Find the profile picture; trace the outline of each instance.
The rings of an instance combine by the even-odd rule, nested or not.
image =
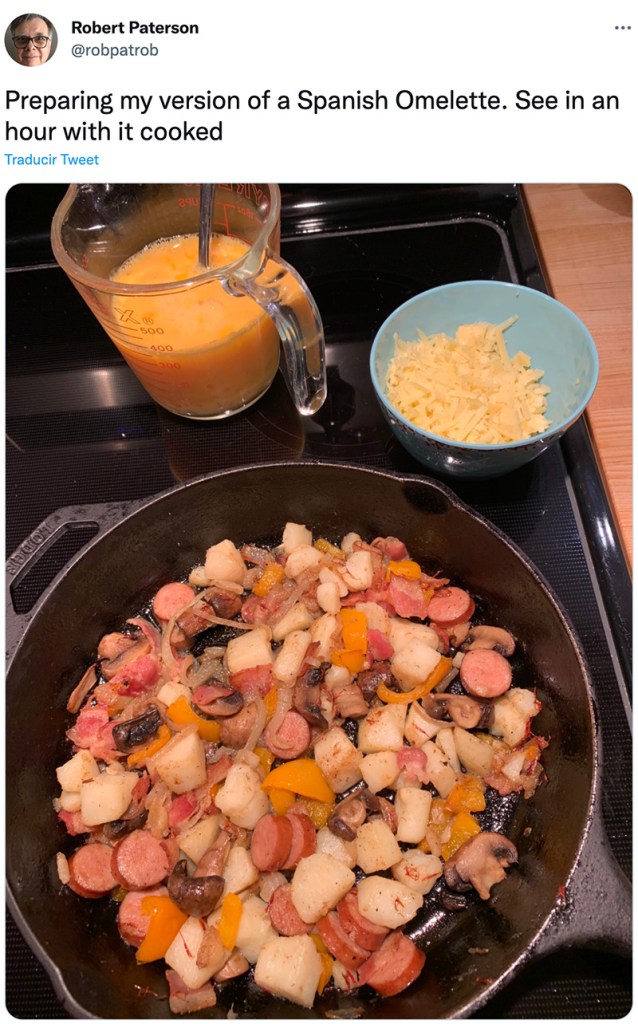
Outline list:
[[[24,13],[13,19],[5,34],[5,46],[10,56],[18,63],[27,67],[35,67],[45,63],[50,59],[54,52],[57,44],[57,34],[51,21],[43,15],[35,13]]]

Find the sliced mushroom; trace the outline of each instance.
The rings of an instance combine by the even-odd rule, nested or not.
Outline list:
[[[151,642],[144,636],[135,640],[127,646],[116,656],[108,660],[102,661],[100,664],[101,675],[107,680],[112,679],[120,670],[133,661],[151,651]]]
[[[370,703],[376,695],[376,691],[380,684],[391,686],[394,681],[390,666],[388,662],[377,662],[372,665],[370,669],[364,670],[357,675],[356,682],[363,694],[367,702]]]
[[[356,837],[356,830],[365,822],[367,815],[366,801],[358,795],[351,798],[347,798],[338,804],[328,817],[327,825],[332,833],[347,842],[353,841]]]
[[[506,657],[510,657],[515,652],[515,640],[511,633],[500,627],[484,625],[471,626],[466,640],[463,644],[463,650],[484,649],[492,649]]]
[[[329,666],[327,662],[317,667],[311,667],[302,675],[298,678],[294,688],[293,697],[293,707],[310,725],[325,731],[328,727],[328,723],[321,710],[321,683]]]
[[[243,706],[244,702],[243,696],[241,692],[229,686],[216,685],[206,684],[210,687],[211,698],[206,704],[196,700],[197,705],[205,714],[217,717],[228,717],[237,714]]]
[[[162,722],[161,714],[158,708],[153,705],[144,713],[136,717],[117,724],[113,728],[112,733],[115,746],[120,752],[128,753],[140,744],[150,739],[158,730]]]
[[[445,863],[444,874],[446,884],[453,890],[462,892],[467,891],[473,886],[483,901],[489,899],[492,886],[502,881],[506,874],[505,868],[518,861],[517,850],[513,843],[500,833],[482,832],[463,843],[459,848]]]
[[[224,889],[224,878],[219,875],[188,876],[186,859],[181,859],[177,863],[168,879],[167,887],[170,898],[183,912],[195,917],[204,917],[212,913]]]
[[[493,706],[489,700],[477,700],[465,695],[444,693],[440,694],[431,693],[422,698],[422,704],[425,711],[432,719],[450,721],[465,729],[482,728],[489,728],[493,718]]]
[[[149,813],[147,809],[142,807],[135,815],[129,818],[123,818],[104,824],[103,829],[104,836],[110,841],[116,841],[136,830],[144,828]]]

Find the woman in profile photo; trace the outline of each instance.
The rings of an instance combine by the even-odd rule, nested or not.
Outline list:
[[[48,61],[54,48],[55,36],[55,30],[51,21],[42,15],[34,13],[21,14],[11,22],[7,35],[11,39],[6,39],[7,47],[10,54],[17,63],[30,67],[38,66]]]

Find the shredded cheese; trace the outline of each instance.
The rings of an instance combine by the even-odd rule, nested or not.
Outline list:
[[[419,330],[417,340],[405,341],[395,335],[395,353],[388,367],[386,382],[388,398],[401,414],[416,426],[454,441],[484,444],[500,444],[527,439],[545,430],[551,423],[545,416],[550,388],[540,382],[545,371],[532,369],[530,357],[521,351],[510,358],[503,333],[517,318],[513,317],[501,325],[485,323],[466,324],[459,327],[453,339],[443,333],[428,336]]]

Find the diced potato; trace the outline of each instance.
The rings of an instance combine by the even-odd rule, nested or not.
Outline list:
[[[427,741],[422,747],[427,759],[427,771],[430,781],[435,787],[442,798],[446,799],[457,781],[457,774],[451,766],[445,754],[433,741]]]
[[[300,917],[307,923],[314,923],[334,908],[337,904],[354,885],[356,876],[343,862],[326,853],[315,853],[301,860],[294,873],[291,884],[291,899]]]
[[[356,851],[356,840],[348,841],[336,835],[326,826],[317,831],[316,851],[314,852],[327,854],[344,863],[348,868],[354,868],[357,862]]]
[[[273,674],[286,686],[292,686],[299,675],[311,642],[310,631],[298,629],[288,633],[281,647],[275,657],[273,665]]]
[[[484,777],[490,773],[494,757],[494,750],[490,745],[472,733],[459,727],[454,727],[455,746],[460,762],[465,769],[478,775]]]
[[[402,853],[394,834],[386,822],[380,818],[376,818],[361,825],[357,830],[356,842],[357,850],[357,861],[362,870],[367,874],[385,870],[389,868],[401,859]]]
[[[370,875],[360,881],[357,888],[359,912],[371,922],[394,929],[405,925],[416,916],[423,903],[422,896],[401,882],[378,875]]]
[[[397,827],[396,838],[400,842],[418,844],[424,837],[429,818],[432,800],[432,794],[425,789],[410,787],[402,787],[396,791],[394,805],[397,816]]]
[[[330,581],[328,582],[320,583],[316,592],[316,599],[319,606],[324,612],[336,615],[340,609],[340,596],[338,583]]]
[[[324,555],[317,549],[311,546],[305,545],[300,545],[287,557],[285,567],[285,573],[287,577],[295,579],[302,574],[305,570],[318,565],[323,561]]]
[[[435,668],[440,660],[441,655],[424,641],[420,639],[413,639],[393,655],[390,662],[393,675],[396,679],[401,690],[409,691],[425,681]]]
[[[256,984],[271,994],[308,1008],[312,1007],[323,968],[321,957],[312,939],[307,935],[289,937],[280,936],[266,942],[259,953],[255,966],[254,977]]]
[[[319,577],[320,583],[332,583],[336,584],[338,591],[339,597],[345,597],[349,591],[340,576],[334,570],[327,567],[325,567],[320,570]]]
[[[207,573],[204,565],[200,565],[193,568],[190,572],[188,578],[188,582],[192,585],[198,587],[204,587],[208,585],[209,581]]]
[[[444,727],[445,723],[433,719],[427,715],[419,701],[413,701],[410,706],[407,716],[405,727],[405,736],[409,743],[414,746],[422,746],[424,742],[434,737],[440,729]]]
[[[352,681],[353,676],[345,666],[333,665],[326,671],[323,681],[324,686],[329,690],[334,690],[348,685]]]
[[[255,866],[248,850],[241,846],[232,846],[225,864],[222,870],[222,876],[225,882],[223,896],[230,892],[240,893],[259,880],[259,871]]]
[[[190,988],[197,989],[207,982],[218,968],[216,963],[203,967],[197,967],[197,954],[202,943],[206,932],[206,926],[203,920],[190,916],[184,923],[164,955],[164,959],[169,967],[176,971],[183,982]]]
[[[460,770],[460,764],[456,749],[453,727],[448,727],[440,729],[436,736],[435,741],[436,745],[440,747],[454,771],[458,773]]]
[[[312,642],[318,644],[317,653],[317,657],[325,660],[329,660],[331,652],[335,645],[335,638],[339,631],[340,626],[335,615],[329,614],[325,614],[315,620],[310,628]]]
[[[348,532],[343,536],[340,544],[342,551],[350,555],[354,549],[354,545],[362,540],[361,536],[355,532]]]
[[[229,673],[235,673],[258,666],[272,664],[273,656],[270,642],[271,632],[267,626],[258,626],[229,641],[226,651],[226,661]]]
[[[81,792],[70,792],[62,790],[59,799],[59,805],[60,809],[73,813],[81,810]]]
[[[272,926],[267,911],[267,904],[257,896],[253,895],[248,897],[243,903],[243,908],[235,945],[252,965],[257,961],[262,946],[271,939],[276,938],[278,934]]]
[[[56,769],[57,780],[63,791],[79,793],[84,782],[99,775],[99,769],[96,759],[86,750],[82,749],[62,765]]]
[[[189,829],[176,837],[180,849],[194,864],[198,863],[217,838],[220,828],[220,815],[211,814],[203,818]]]
[[[357,740],[359,749],[364,754],[390,750],[399,751],[403,746],[404,729],[407,711],[405,704],[389,704],[374,709],[367,714],[365,718],[360,721]]]
[[[246,565],[238,549],[232,541],[226,539],[206,549],[205,570],[208,581],[218,580],[229,581],[242,584],[246,570]]]
[[[204,746],[197,730],[197,726],[193,724],[186,727],[175,735],[152,759],[152,765],[164,783],[176,794],[182,794],[206,783],[206,767]]]
[[[361,611],[365,614],[368,629],[377,630],[388,636],[389,631],[390,617],[388,613],[382,606],[375,602],[359,602],[355,605],[355,609]]]
[[[272,639],[277,642],[283,640],[287,635],[296,630],[306,630],[311,626],[314,620],[313,617],[305,605],[301,602],[296,602],[289,610],[272,628]]]
[[[527,736],[529,720],[539,712],[541,706],[533,691],[520,688],[512,688],[504,695],[496,699],[493,703],[493,719],[488,731],[492,734],[502,738],[511,747],[518,746]]]
[[[169,681],[162,685],[157,694],[157,699],[168,707],[183,695],[190,705],[192,692],[188,687],[181,683]]]
[[[349,590],[357,592],[367,590],[372,584],[374,569],[371,552],[366,550],[358,550],[347,556],[344,566],[339,574]]]
[[[117,820],[125,813],[130,803],[132,791],[138,781],[138,775],[134,772],[122,772],[116,775],[107,772],[103,772],[93,779],[83,783],[80,791],[81,803],[80,813],[83,823],[88,826],[94,826]]]
[[[260,817],[269,811],[269,800],[261,785],[261,778],[257,771],[246,764],[241,762],[235,762],[229,770],[223,785],[215,796],[215,803],[219,810],[224,814],[236,825],[243,828],[253,829]]]
[[[402,618],[389,617],[387,634],[396,654],[414,640],[418,640],[435,649],[439,643],[439,638],[436,632],[430,627],[420,623],[412,622]]]
[[[442,875],[443,867],[440,858],[417,849],[413,849],[406,852],[402,860],[392,867],[392,874],[394,878],[415,892],[425,895],[431,890],[438,879]]]
[[[336,793],[343,792],[361,779],[361,754],[340,726],[334,726],[321,735],[315,742],[314,757],[331,789]]]
[[[361,763],[361,774],[369,789],[374,793],[394,785],[398,777],[400,769],[398,764],[396,751],[392,750],[373,752],[365,756]]]
[[[286,556],[290,555],[295,549],[301,546],[311,546],[313,542],[312,532],[304,525],[291,522],[287,522],[284,528],[282,539],[283,551]]]

